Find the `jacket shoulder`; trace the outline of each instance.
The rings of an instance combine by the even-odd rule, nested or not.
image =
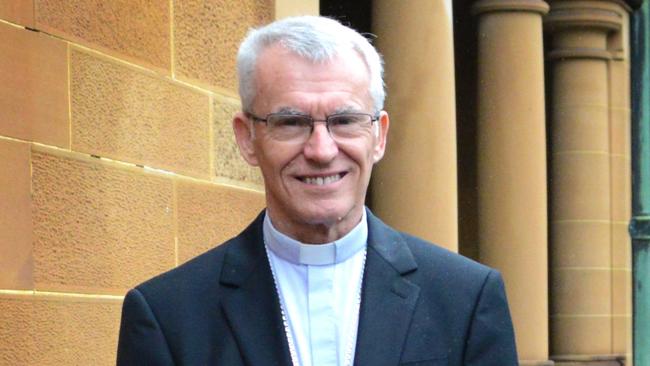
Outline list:
[[[148,300],[158,297],[165,298],[169,295],[176,297],[200,292],[218,285],[221,270],[225,256],[230,247],[238,245],[236,238],[234,238],[176,267],[154,277],[136,286],[136,287]]]
[[[146,297],[171,294],[177,297],[183,295],[192,296],[204,291],[215,291],[219,286],[223,267],[228,258],[235,259],[259,256],[259,246],[253,245],[261,239],[261,229],[264,212],[262,212],[252,223],[237,236],[180,265],[149,280],[135,287]]]
[[[463,273],[467,275],[474,275],[485,276],[491,271],[495,270],[474,260],[435,244],[406,233],[400,232],[399,234],[404,240],[415,258],[419,268],[425,270],[429,268],[435,268],[439,271],[448,271],[452,273]]]

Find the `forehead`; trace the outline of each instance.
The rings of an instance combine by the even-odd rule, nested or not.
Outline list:
[[[338,52],[331,60],[314,62],[295,54],[279,44],[269,46],[258,56],[255,78],[256,92],[255,107],[264,108],[267,113],[278,108],[290,107],[301,109],[318,109],[339,108],[346,105],[362,109],[370,107],[369,81],[370,81],[368,69],[364,61],[358,53],[350,48]]]

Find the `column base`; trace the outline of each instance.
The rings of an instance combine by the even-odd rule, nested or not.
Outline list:
[[[623,366],[627,364],[626,355],[615,354],[613,355],[598,355],[586,356],[578,355],[556,356],[551,357],[555,362],[555,366]]]
[[[557,366],[557,365],[554,361],[550,360],[544,360],[538,361],[540,360],[535,361],[527,360],[519,360],[519,366]]]

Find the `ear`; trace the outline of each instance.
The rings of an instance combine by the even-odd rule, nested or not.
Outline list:
[[[375,163],[380,161],[384,155],[385,150],[387,141],[387,135],[389,127],[389,117],[387,111],[381,111],[379,114],[379,118],[377,122],[376,121],[378,130],[376,137],[375,145],[373,151],[373,159]]]
[[[254,130],[253,132],[254,125],[243,112],[237,112],[233,117],[232,125],[238,147],[241,155],[248,164],[252,166],[257,166],[259,165],[254,144]]]

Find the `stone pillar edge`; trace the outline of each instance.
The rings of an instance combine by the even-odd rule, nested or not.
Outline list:
[[[549,9],[549,5],[543,0],[479,0],[471,7],[471,12],[474,16],[489,12],[504,12],[508,11],[529,12],[539,13],[539,14],[544,15],[548,13]]]
[[[612,52],[600,49],[584,48],[566,48],[562,49],[557,49],[549,52],[546,58],[551,61],[554,61],[559,59],[580,58],[585,59],[610,60],[613,58]]]
[[[537,361],[523,360],[519,360],[519,366],[556,366],[555,362],[551,360]]]
[[[607,354],[605,355],[565,355],[551,356],[551,359],[556,362],[584,362],[607,361],[622,361],[626,359],[626,356],[623,354]]]

